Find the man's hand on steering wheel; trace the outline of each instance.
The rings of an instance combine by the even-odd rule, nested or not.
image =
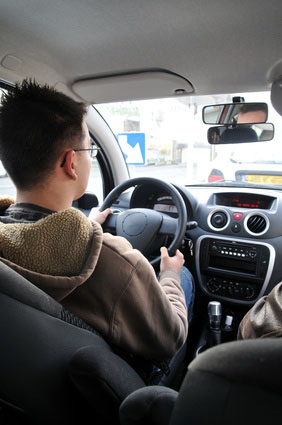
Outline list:
[[[160,251],[161,251],[160,271],[167,270],[171,270],[177,273],[179,273],[181,269],[184,264],[184,257],[182,253],[177,249],[174,256],[170,256],[166,247],[161,247]]]
[[[109,208],[108,208],[101,212],[99,208],[95,207],[96,208],[92,208],[88,217],[89,220],[91,221],[95,221],[99,223],[101,225],[105,222],[109,215],[110,213],[111,215],[113,211]]]

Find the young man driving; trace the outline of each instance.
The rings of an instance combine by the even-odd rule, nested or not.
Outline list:
[[[178,251],[170,258],[165,247],[161,248],[160,276],[157,280],[154,270],[147,260],[139,251],[132,248],[128,241],[120,237],[104,234],[100,225],[111,211],[107,210],[95,216],[91,213],[89,219],[81,212],[72,207],[72,202],[82,196],[87,187],[91,164],[91,156],[98,152],[92,144],[85,120],[86,106],[47,86],[40,86],[36,82],[25,80],[3,96],[0,111],[0,157],[17,190],[16,202],[6,199],[0,200],[0,260],[5,263],[65,306],[69,310],[86,321],[102,334],[108,342],[128,352],[149,360],[163,361],[172,358],[186,340],[188,328],[186,305],[179,274],[184,262],[183,255]]]

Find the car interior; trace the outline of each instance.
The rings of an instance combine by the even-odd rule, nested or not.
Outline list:
[[[281,24],[282,4],[279,0],[212,1],[196,0],[134,0],[79,0],[2,0],[0,6],[0,97],[17,83],[27,78],[51,86],[88,106],[86,120],[91,138],[100,149],[91,166],[91,175],[87,192],[72,205],[88,216],[93,207],[114,210],[103,225],[103,231],[126,238],[133,247],[141,251],[158,274],[160,261],[160,247],[166,245],[172,256],[178,248],[183,254],[186,266],[194,276],[196,290],[192,318],[187,340],[171,367],[170,373],[148,383],[143,372],[148,365],[111,345],[93,328],[9,267],[4,261],[0,261],[0,314],[1,318],[0,383],[0,422],[4,424],[70,424],[91,421],[95,424],[148,425],[275,423],[280,419],[282,346],[280,338],[237,340],[238,327],[243,317],[255,303],[282,281],[282,148],[282,28]],[[16,196],[15,188],[1,162],[0,169],[0,196]]]

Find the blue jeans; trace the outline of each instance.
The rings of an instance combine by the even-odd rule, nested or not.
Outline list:
[[[180,272],[180,280],[181,278],[180,284],[185,296],[185,298],[187,309],[188,323],[190,324],[192,320],[193,314],[193,310],[195,295],[195,284],[193,276],[189,270],[183,265]],[[181,349],[177,352],[170,362],[170,367],[172,375],[181,363],[185,355],[187,344],[187,340]],[[155,382],[156,385],[166,385],[166,377],[165,375],[162,377],[160,377],[160,380]],[[158,372],[161,370],[156,366],[152,366],[152,369],[150,375],[151,378]]]
[[[180,277],[181,281],[180,283],[182,288],[184,292],[186,304],[188,312],[188,321],[190,325],[193,315],[193,308],[195,296],[195,284],[193,276],[189,270],[184,266],[181,269],[180,273]]]

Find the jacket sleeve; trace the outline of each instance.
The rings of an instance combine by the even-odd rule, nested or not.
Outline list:
[[[140,254],[127,283],[115,307],[115,311],[112,323],[112,336],[118,345],[130,351],[149,359],[166,360],[170,359],[183,344],[187,336],[188,329],[187,312],[184,294],[180,286],[178,274],[171,272],[163,272],[159,282],[156,277],[155,272],[153,268],[143,255]]]
[[[244,339],[257,338],[269,336],[280,336],[282,333],[282,281],[279,284],[275,286],[271,292],[266,296],[259,299],[249,312],[243,318],[239,326],[237,338],[240,339]]]

